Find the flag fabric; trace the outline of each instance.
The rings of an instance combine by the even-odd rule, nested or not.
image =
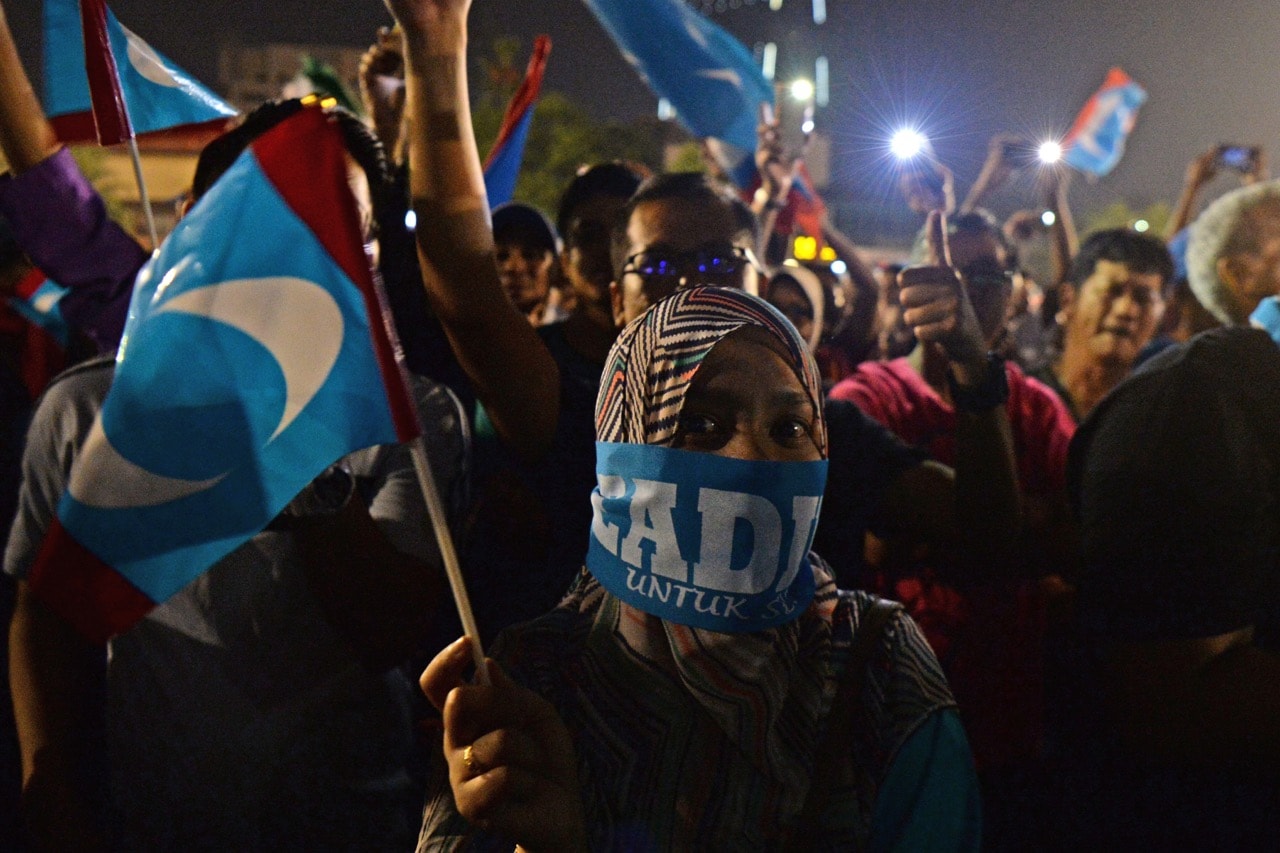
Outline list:
[[[817,240],[820,246],[823,241],[822,222],[826,214],[825,203],[816,190],[805,164],[800,161],[788,201],[787,207],[791,210],[794,223],[800,230]]]
[[[484,177],[490,209],[512,200],[522,160],[551,45],[549,36],[541,35],[536,38],[524,79],[509,103],[497,137],[484,163]]]
[[[1063,143],[1063,161],[1078,170],[1098,176],[1105,176],[1113,170],[1123,156],[1126,140],[1135,125],[1139,108],[1147,99],[1147,92],[1118,67],[1110,70],[1102,87],[1088,100]]]
[[[107,145],[125,141],[134,132],[142,134],[179,126],[227,120],[237,111],[122,25],[101,0],[44,0],[45,109],[61,141],[70,143],[94,141]]]
[[[654,94],[670,103],[681,123],[699,138],[714,137],[748,154],[755,150],[760,103],[774,103],[774,90],[745,46],[726,31],[689,7],[683,0],[583,0],[618,45],[625,59],[641,74]]]
[[[27,391],[29,400],[35,400],[54,377],[65,369],[70,328],[63,318],[58,304],[66,289],[48,281],[40,270],[33,270],[16,283],[14,293],[0,308],[0,337],[5,339],[16,355],[14,367]]]
[[[58,305],[69,289],[49,280],[41,271],[33,269],[16,284],[14,294],[9,300],[10,307],[32,324],[42,329],[65,348],[69,340],[70,329]]]
[[[340,133],[318,107],[307,107],[260,137],[185,217],[138,277],[110,391],[71,469],[68,486],[29,577],[32,589],[92,640],[103,641],[128,627],[266,526],[307,483],[335,460],[361,447],[407,440],[419,430],[362,237],[359,217],[348,183]]]

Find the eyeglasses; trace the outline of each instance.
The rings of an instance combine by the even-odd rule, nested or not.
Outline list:
[[[626,258],[620,271],[621,275],[635,274],[649,281],[665,281],[676,283],[683,279],[696,279],[700,282],[713,284],[736,283],[748,267],[760,268],[749,248],[727,245],[704,247],[686,253],[667,253],[659,251],[649,251],[637,253]]]

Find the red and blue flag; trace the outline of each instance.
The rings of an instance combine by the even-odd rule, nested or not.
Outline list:
[[[1147,92],[1119,67],[1110,69],[1102,87],[1088,100],[1063,143],[1063,161],[1078,170],[1098,176],[1105,176],[1113,170],[1123,155],[1127,138],[1135,125],[1139,109],[1147,98]]]
[[[185,217],[138,277],[110,391],[71,469],[68,486],[32,571],[32,589],[91,639],[102,641],[127,628],[259,531],[314,477],[340,457],[363,447],[407,440],[419,431],[362,236],[360,217],[349,187],[340,132],[318,107],[308,107],[260,137]]]
[[[33,270],[16,284],[13,296],[8,299],[10,307],[29,322],[46,332],[63,347],[67,346],[70,335],[70,329],[58,305],[69,289],[50,281],[40,270]]]
[[[60,139],[67,143],[95,141],[105,145],[117,144],[133,136],[188,125],[225,121],[237,111],[145,42],[142,38],[121,25],[102,0],[44,0],[44,51],[45,109]]]
[[[491,209],[512,199],[517,181],[551,46],[550,37],[541,34],[535,41],[532,55],[523,80],[509,104],[497,137],[484,164],[484,178],[489,205]]]

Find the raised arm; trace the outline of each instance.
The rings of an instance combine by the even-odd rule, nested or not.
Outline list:
[[[1204,186],[1216,176],[1220,145],[1200,154],[1187,165],[1183,187],[1167,230],[1170,237],[1180,231],[1188,225],[1193,217],[1198,197]]]
[[[956,547],[967,580],[981,580],[1000,575],[1009,567],[1021,529],[1021,510],[1011,428],[1003,400],[995,402],[994,396],[968,404],[956,399],[956,462],[953,480],[943,466],[929,463],[908,469],[888,488],[882,508],[884,526],[909,539]],[[985,342],[963,282],[950,264],[944,215],[931,213],[927,228],[928,250],[926,265],[907,268],[900,275],[903,313],[921,343],[938,343],[947,354],[954,392],[984,398],[1005,377],[993,375],[998,366],[987,358]]]
[[[549,448],[558,423],[560,392],[558,367],[532,327],[507,298],[498,280],[482,169],[471,124],[466,68],[467,22],[471,0],[387,0],[404,32],[410,185],[423,280],[431,306],[443,326],[456,355],[503,442],[528,460],[536,460]]]
[[[19,174],[33,167],[58,151],[60,146],[38,100],[23,68],[7,22],[4,9],[0,7],[0,72],[0,147],[12,171]]]
[[[102,353],[114,352],[122,330],[134,279],[148,255],[132,237],[108,217],[103,200],[84,177],[69,154],[58,143],[21,64],[4,13],[0,7],[0,145],[12,173],[0,178],[0,211],[10,222],[17,242],[44,274],[71,290],[59,303],[65,319],[92,339]]]
[[[1030,143],[1023,138],[1015,135],[1002,133],[993,136],[989,142],[987,157],[979,174],[959,208],[960,213],[970,212],[981,206],[986,198],[1005,184],[1017,168],[1013,160],[1019,148],[1030,148]]]

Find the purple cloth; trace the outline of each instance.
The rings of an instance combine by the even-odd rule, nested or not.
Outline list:
[[[0,214],[7,218],[17,241],[31,259],[50,279],[70,289],[58,304],[67,322],[91,339],[101,354],[114,354],[122,332],[136,274],[149,257],[143,247],[108,216],[102,198],[83,175],[68,150],[63,149],[20,175],[0,175]]]

